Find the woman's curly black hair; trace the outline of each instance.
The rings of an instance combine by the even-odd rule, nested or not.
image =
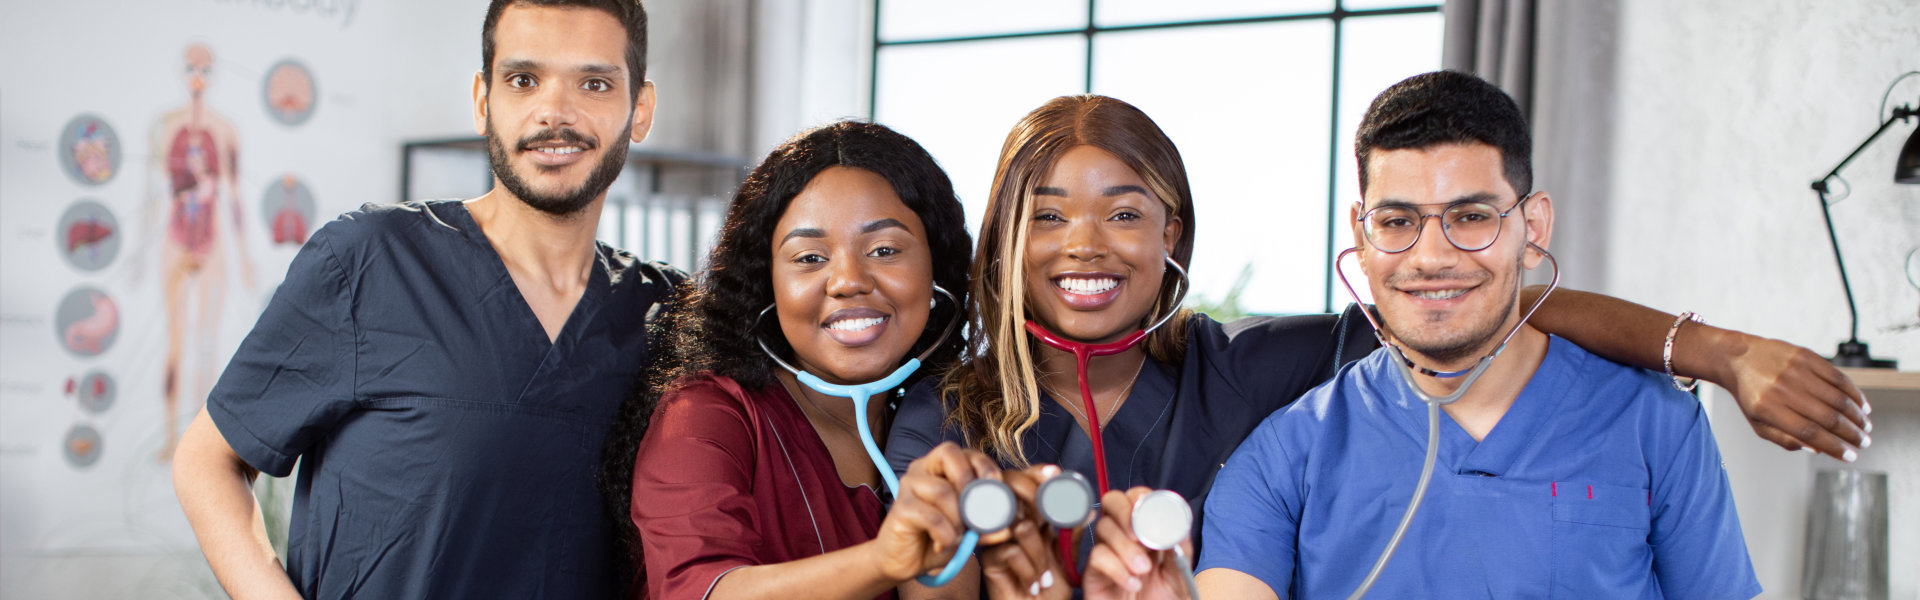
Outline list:
[[[735,195],[705,269],[680,289],[667,313],[657,321],[652,352],[643,388],[623,404],[620,417],[609,435],[601,484],[627,560],[625,581],[639,586],[644,579],[637,531],[630,519],[632,481],[637,449],[660,398],[681,379],[706,373],[729,377],[750,390],[772,384],[775,366],[755,342],[760,333],[770,348],[790,359],[792,351],[771,320],[755,332],[756,316],[774,300],[771,271],[773,231],[792,200],[821,172],[836,165],[864,169],[889,181],[900,200],[920,218],[928,237],[934,283],[956,295],[957,306],[938,295],[925,331],[908,354],[914,357],[932,345],[959,308],[966,305],[971,244],[962,207],[946,174],[918,143],[882,125],[848,120],[805,131],[779,145],[749,174]],[[957,330],[933,351],[923,367],[905,385],[952,367],[966,345]]]

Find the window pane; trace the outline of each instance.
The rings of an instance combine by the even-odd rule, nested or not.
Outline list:
[[[1015,39],[881,48],[876,71],[879,83],[875,120],[908,135],[927,148],[951,178],[968,214],[970,231],[976,231],[986,206],[987,195],[1001,146],[1012,127],[1022,117],[1053,97],[1083,91],[1085,42],[1081,34]]]
[[[1095,41],[1093,90],[1133,103],[1152,117],[1178,146],[1187,167],[1195,204],[1195,256],[1190,270],[1197,299],[1216,303],[1227,295],[1243,268],[1251,268],[1251,278],[1239,298],[1243,311],[1265,313],[1317,312],[1323,309],[1325,264],[1332,30],[1331,22],[1320,20],[1101,34]]]
[[[1343,0],[1342,5],[1344,10],[1353,11],[1417,7],[1438,7],[1441,3],[1428,1],[1408,0]]]
[[[882,0],[879,11],[881,40],[886,41],[955,37],[1085,28],[1087,15],[1085,0],[972,0],[965,2],[951,2],[924,0]]]
[[[1377,95],[1388,87],[1410,76],[1439,69],[1443,23],[1441,14],[1424,14],[1356,18],[1345,21],[1343,34],[1342,73],[1339,114],[1340,119],[1335,214],[1340,216],[1331,248],[1334,253],[1355,246],[1351,226],[1346,221],[1348,207],[1359,200],[1358,169],[1353,150],[1353,137],[1368,106]],[[1372,302],[1365,278],[1350,258],[1345,270],[1364,302]],[[1337,309],[1353,301],[1336,279],[1329,298],[1332,306]]]
[[[1212,0],[1181,2],[1170,2],[1166,0],[1098,0],[1095,5],[1095,22],[1101,26],[1119,26],[1149,23],[1195,21],[1309,13],[1324,13],[1333,10],[1333,0]]]

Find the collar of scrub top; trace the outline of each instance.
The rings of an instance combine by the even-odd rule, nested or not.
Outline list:
[[[1403,374],[1403,381],[1415,395],[1427,404],[1448,405],[1458,400],[1487,369],[1517,333],[1557,287],[1560,276],[1557,260],[1542,247],[1529,242],[1526,246],[1546,258],[1553,270],[1547,290],[1541,294],[1509,332],[1492,351],[1467,369],[1452,371],[1440,371],[1419,366],[1406,356],[1403,349],[1391,341],[1371,308],[1364,305],[1361,312],[1373,326],[1376,337],[1395,359],[1394,363]],[[1466,377],[1453,392],[1443,396],[1431,395],[1418,386],[1414,376],[1416,372],[1420,374],[1442,379]],[[1339,265],[1348,254],[1357,254],[1359,247],[1346,249],[1336,257],[1336,273],[1356,303],[1361,302],[1356,290]]]
[[[1110,487],[1098,414],[1089,386],[1089,365],[1091,357],[1118,354],[1136,346],[1149,334],[1167,323],[1178,311],[1185,298],[1189,285],[1186,271],[1169,256],[1163,255],[1166,264],[1178,274],[1179,293],[1164,315],[1150,326],[1127,335],[1118,341],[1104,344],[1092,344],[1074,341],[1053,333],[1033,320],[1025,320],[1024,329],[1045,345],[1074,354],[1079,389],[1088,421],[1088,434],[1092,443],[1099,494],[1104,494]]]
[[[935,284],[932,289],[954,305],[954,314],[939,337],[918,356],[910,359],[888,375],[878,380],[859,384],[833,384],[783,361],[756,332],[755,340],[764,353],[779,366],[793,374],[801,383],[825,395],[849,398],[853,402],[856,413],[856,425],[862,445],[894,498],[900,497],[899,481],[881,452],[870,429],[867,413],[871,396],[898,388],[954,332],[962,314],[957,298],[948,291]],[[969,528],[948,565],[937,576],[924,576],[917,578],[921,583],[933,587],[943,586],[958,574],[978,543],[979,533]],[[776,305],[770,304],[756,316],[752,331],[757,332],[763,319]]]

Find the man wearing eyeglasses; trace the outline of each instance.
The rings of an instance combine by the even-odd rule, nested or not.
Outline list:
[[[1354,242],[1376,304],[1384,346],[1259,425],[1217,475],[1206,507],[1197,582],[1208,598],[1345,597],[1359,588],[1399,525],[1420,477],[1428,441],[1428,402],[1460,394],[1439,413],[1436,469],[1405,534],[1368,594],[1375,597],[1749,598],[1759,593],[1718,451],[1703,408],[1661,374],[1616,364],[1524,324],[1529,308],[1519,302],[1522,271],[1547,263],[1554,202],[1546,192],[1531,192],[1530,139],[1518,106],[1500,89],[1471,75],[1436,71],[1389,87],[1370,107],[1356,137],[1364,202],[1352,209]],[[1150,556],[1112,534],[1131,524],[1119,523],[1101,530],[1101,548],[1129,571],[1118,587],[1181,588]]]

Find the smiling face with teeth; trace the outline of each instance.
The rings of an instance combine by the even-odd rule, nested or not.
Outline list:
[[[856,384],[880,379],[898,367],[926,328],[933,294],[932,256],[921,218],[904,204],[886,179],[866,169],[837,166],[820,171],[792,201],[774,228],[772,243],[772,281],[780,330],[792,348],[797,366],[835,384]]]
[[[1395,254],[1382,253],[1367,242],[1357,221],[1350,221],[1361,262],[1384,325],[1405,350],[1424,356],[1412,358],[1430,368],[1456,369],[1490,352],[1519,317],[1518,297],[1522,269],[1532,269],[1542,260],[1539,254],[1525,250],[1526,241],[1546,248],[1551,234],[1551,198],[1540,192],[1527,200],[1525,207],[1500,223],[1501,233],[1492,246],[1478,252],[1461,251],[1445,239],[1438,219],[1423,219],[1421,236],[1409,250]],[[1501,152],[1492,145],[1473,142],[1442,144],[1424,148],[1377,150],[1368,158],[1369,177],[1364,206],[1354,206],[1351,218],[1356,219],[1367,210],[1384,205],[1412,205],[1426,215],[1437,212],[1454,202],[1479,199],[1505,211],[1521,201],[1504,175]]]
[[[652,87],[627,71],[625,27],[609,13],[587,8],[513,5],[504,10],[492,35],[495,46],[490,81],[486,72],[476,74],[474,89],[476,130],[488,139],[490,165],[496,176],[496,184],[531,207],[552,215],[574,215],[602,197],[625,163],[628,141],[642,142],[650,128],[654,98]],[[633,86],[642,86],[636,96]]]
[[[1025,255],[1027,307],[1032,319],[1054,332],[1081,342],[1101,343],[1114,341],[1148,324],[1168,270],[1163,259],[1181,236],[1183,226],[1140,176],[1112,153],[1084,144],[1066,151],[1034,190]]]

